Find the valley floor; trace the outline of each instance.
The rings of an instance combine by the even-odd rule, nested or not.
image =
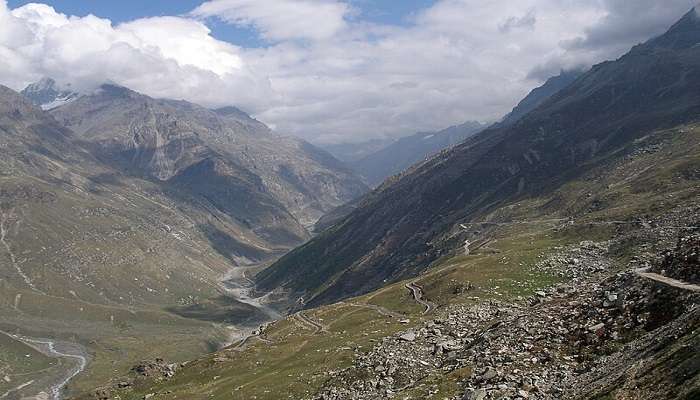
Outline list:
[[[70,381],[85,370],[90,357],[87,351],[80,345],[74,343],[62,342],[51,339],[33,338],[4,332],[0,332],[9,339],[24,344],[29,348],[46,357],[56,360],[54,365],[27,376],[19,375],[14,375],[15,379],[22,379],[18,385],[4,392],[0,398],[7,399],[18,397],[20,393],[37,393],[37,396],[23,397],[23,399],[50,400],[57,400],[61,399],[64,388]],[[5,375],[10,381],[5,380],[6,384],[12,382],[12,377]],[[32,357],[32,354],[25,354],[25,357]]]
[[[669,392],[668,398],[692,398],[698,385],[698,360],[684,356],[697,350],[697,293],[668,284],[668,277],[689,285],[699,284],[652,269],[648,272],[665,276],[662,283],[637,269],[657,266],[665,250],[672,248],[678,237],[697,230],[700,213],[698,209],[698,126],[659,131],[638,142],[623,161],[613,160],[540,198],[528,198],[498,208],[474,221],[458,221],[453,230],[461,232],[459,223],[476,224],[477,237],[470,237],[470,252],[465,255],[459,243],[420,275],[344,301],[296,313],[255,330],[275,313],[250,297],[249,275],[241,273],[226,287],[243,302],[230,302],[230,297],[208,298],[170,309],[117,309],[64,299],[51,301],[30,291],[1,290],[6,307],[0,310],[0,328],[22,326],[29,337],[46,337],[46,328],[63,338],[70,338],[78,328],[93,359],[87,370],[68,385],[69,393],[82,398],[113,399],[320,399],[461,399],[466,392],[472,399],[495,398],[596,398],[637,399],[661,387],[679,387],[691,393]],[[246,314],[249,331],[236,338],[221,325]],[[62,322],[24,318],[24,313],[82,316]],[[670,338],[671,331],[680,333],[677,341],[663,340],[655,348],[653,338]],[[655,307],[657,294],[671,309]],[[229,341],[230,347],[215,352],[219,343]],[[33,372],[46,367],[38,361]]]
[[[691,288],[677,287],[638,270],[658,264],[662,250],[673,247],[676,239],[694,232],[689,222],[700,218],[697,206],[681,207],[645,222],[616,220],[614,224],[604,220],[556,221],[503,226],[489,233],[489,239],[469,254],[447,259],[415,279],[390,285],[371,294],[295,314],[268,326],[251,339],[195,361],[173,365],[178,370],[170,377],[154,371],[117,378],[123,387],[105,387],[89,397],[103,399],[368,399],[510,399],[609,398],[624,399],[693,398],[700,388],[700,366],[693,350],[700,346],[697,334],[700,298]]]
[[[199,315],[177,316],[178,310],[169,310],[109,307],[81,302],[78,306],[67,300],[57,298],[52,307],[44,308],[41,294],[19,292],[15,294],[6,289],[5,295],[16,299],[12,308],[1,313],[0,348],[4,349],[0,357],[0,400],[24,399],[53,400],[62,399],[64,392],[79,393],[110,380],[113,376],[127,373],[133,366],[144,359],[156,358],[163,354],[178,353],[182,361],[206,354],[219,348],[249,341],[260,323],[280,318],[278,313],[265,304],[265,298],[250,297],[251,283],[245,273],[259,267],[252,266],[235,270],[223,277],[222,288],[232,303],[217,304],[204,311],[211,314],[223,313],[226,319],[201,320]],[[52,308],[67,305],[67,309],[80,308],[76,319],[59,323],[49,317]],[[40,319],[35,318],[35,307],[41,307],[47,317]],[[241,313],[236,304],[244,304],[258,312],[246,310]],[[245,315],[253,315],[253,321],[246,321]]]

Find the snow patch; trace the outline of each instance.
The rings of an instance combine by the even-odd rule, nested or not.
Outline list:
[[[56,98],[56,99],[48,103],[42,104],[39,106],[44,110],[50,110],[69,103],[74,101],[80,96],[78,96],[74,94],[70,94],[69,96],[63,97]]]

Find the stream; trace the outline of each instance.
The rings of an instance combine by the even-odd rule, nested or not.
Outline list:
[[[18,398],[29,400],[62,400],[64,390],[70,381],[86,369],[89,359],[89,355],[86,349],[79,344],[47,338],[37,338],[0,331],[0,334],[4,334],[35,349],[46,356],[63,360],[62,366],[51,368],[47,376],[22,383],[5,393],[0,393],[0,400],[6,400]],[[269,295],[254,297],[254,282],[246,276],[246,272],[256,267],[250,267],[237,267],[232,269],[223,277],[221,284],[227,295],[242,303],[247,304],[261,311],[267,318],[263,323],[280,319],[282,315],[267,304]],[[222,347],[226,347],[237,343],[242,344],[257,334],[258,326],[223,325],[230,332]],[[29,397],[21,395],[33,389],[36,395]]]
[[[48,376],[43,383],[47,386],[48,392],[42,391],[34,397],[22,397],[22,399],[51,400],[60,400],[65,387],[73,378],[85,370],[89,357],[87,351],[80,345],[73,343],[44,338],[36,338],[20,335],[16,335],[5,332],[0,332],[35,349],[48,357],[61,359],[66,361],[66,368],[60,370],[53,368],[50,372],[59,371],[53,376]],[[23,389],[43,382],[30,381],[24,383],[0,396],[0,399],[10,398],[10,395]]]
[[[229,271],[224,277],[221,282],[224,289],[228,295],[240,302],[251,306],[261,311],[267,318],[266,322],[276,321],[284,316],[267,304],[268,294],[257,297],[253,297],[252,293],[255,287],[253,281],[246,276],[246,272],[255,268],[255,266],[250,267],[236,267]],[[238,326],[229,325],[230,333],[228,340],[224,343],[222,347],[226,347],[235,343],[244,341],[249,337],[253,336],[258,327],[252,327],[242,328]]]

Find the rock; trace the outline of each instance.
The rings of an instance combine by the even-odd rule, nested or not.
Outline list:
[[[149,378],[169,378],[174,376],[177,365],[167,363],[162,359],[158,358],[152,361],[143,361],[131,369],[132,372],[138,376]]]
[[[485,399],[487,393],[486,390],[482,388],[483,389],[479,389],[471,391],[466,392],[462,398],[464,400],[481,400]]]
[[[413,331],[409,331],[399,336],[400,339],[404,341],[411,342],[413,342],[415,339],[416,341],[416,335]]]
[[[481,380],[484,381],[489,381],[497,377],[498,376],[497,372],[493,369],[489,369],[481,376]]]

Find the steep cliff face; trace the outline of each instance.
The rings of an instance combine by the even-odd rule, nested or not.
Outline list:
[[[329,302],[376,288],[384,283],[415,275],[454,247],[451,237],[460,223],[477,220],[490,210],[552,191],[604,162],[610,163],[630,152],[635,141],[657,129],[666,128],[697,120],[700,110],[700,46],[700,22],[695,12],[691,11],[664,35],[634,48],[620,59],[595,66],[570,85],[510,126],[498,126],[481,132],[444,154],[414,168],[366,196],[349,216],[310,242],[289,254],[258,276],[258,282],[265,288],[281,287],[305,296],[313,304]],[[547,209],[567,216],[573,211]]]
[[[236,191],[251,197],[245,202],[232,205],[239,208],[229,215],[256,226],[268,224],[276,220],[274,230],[287,231],[279,237],[297,238],[291,241],[281,240],[285,244],[306,239],[304,227],[309,226],[329,210],[362,194],[367,189],[358,178],[330,155],[300,140],[276,135],[268,127],[237,109],[231,107],[213,111],[183,101],[161,100],[153,99],[122,87],[104,85],[96,92],[52,111],[58,120],[74,131],[87,146],[104,161],[130,174],[166,183],[181,183],[198,179],[196,195],[206,197],[211,193],[216,200],[226,190],[219,186],[212,188],[205,175],[210,172],[219,185],[230,179],[236,181]],[[276,209],[267,222],[260,218],[257,204],[267,204]],[[236,199],[229,198],[214,202],[230,203]],[[251,208],[250,216],[245,213],[245,208]],[[227,179],[219,179],[223,174]]]

